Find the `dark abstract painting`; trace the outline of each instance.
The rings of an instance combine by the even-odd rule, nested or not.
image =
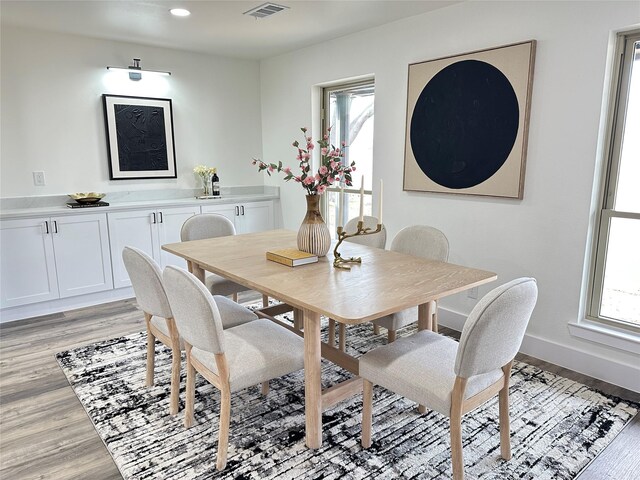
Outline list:
[[[138,178],[176,178],[175,157],[174,151],[171,104],[171,99],[162,99],[103,95],[110,162],[110,178],[114,180]]]
[[[409,74],[404,190],[411,190],[470,194],[522,198],[528,121],[535,41],[410,65]]]

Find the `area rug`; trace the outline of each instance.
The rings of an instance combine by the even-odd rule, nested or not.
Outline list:
[[[168,416],[170,373],[170,350],[160,344],[156,345],[156,385],[150,388],[144,387],[146,334],[139,333],[59,353],[57,359],[74,390],[125,479],[394,479],[451,479],[448,419],[433,411],[420,416],[414,403],[376,386],[374,390],[372,448],[365,450],[360,447],[362,399],[358,395],[323,414],[323,447],[312,451],[304,446],[304,377],[302,371],[271,381],[271,390],[265,399],[257,386],[232,394],[228,463],[223,473],[215,470],[218,427],[219,393],[199,375],[196,389],[195,424],[189,431],[183,428],[184,371],[181,400],[181,413],[174,417]],[[573,479],[611,442],[638,410],[638,405],[605,395],[583,385],[523,363],[515,362],[511,381],[511,431],[513,459],[504,462],[500,456],[497,400],[493,400],[463,418],[463,443],[466,479]],[[384,335],[374,335],[369,324],[347,328],[349,353],[357,355],[386,342]],[[322,378],[324,387],[350,377],[349,373],[323,360]]]

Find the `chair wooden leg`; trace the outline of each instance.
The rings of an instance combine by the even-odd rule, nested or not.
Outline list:
[[[461,424],[461,417],[459,416],[455,418],[451,416],[450,420],[451,452],[452,457],[453,479],[456,480],[463,480],[464,476],[464,468],[462,447]]]
[[[462,445],[462,439],[461,424],[464,394],[467,380],[457,376],[451,396],[450,427],[451,451],[453,475],[453,480],[463,480],[464,476],[464,465]]]
[[[263,396],[267,396],[269,392],[269,381],[266,381],[261,384],[261,392]]]
[[[346,325],[341,323],[339,325],[339,349],[343,352],[345,351],[346,347]]]
[[[151,331],[150,324],[152,315],[146,313],[144,314],[147,327],[147,341],[146,376],[145,385],[148,387],[153,386],[154,382],[154,372],[155,350],[155,337]]]
[[[418,404],[418,412],[421,414],[425,414],[427,411],[427,409],[425,405]]]
[[[376,324],[373,324],[373,331],[375,335],[379,335],[380,333],[380,326]]]
[[[510,437],[509,401],[509,381],[512,362],[509,363],[509,364],[502,368],[505,378],[505,384],[499,393],[499,415],[500,433],[501,455],[503,459],[510,460],[512,456],[511,452]]]
[[[218,471],[223,470],[226,466],[227,460],[228,442],[230,419],[230,391],[224,388],[221,392],[221,401],[220,418],[219,435],[216,467]]]
[[[172,358],[171,381],[170,407],[169,411],[170,415],[174,415],[178,413],[179,409],[180,378],[181,364],[181,352],[178,345],[178,348],[172,347]]]
[[[269,303],[269,299],[268,295],[263,295],[262,298],[263,307],[268,307]]]
[[[388,343],[391,343],[395,341],[396,339],[396,331],[394,330],[388,330]]]
[[[186,370],[187,374],[185,412],[184,424],[185,428],[189,428],[193,425],[194,417],[195,389],[195,380],[196,372],[191,363],[190,355],[191,347],[190,345],[186,345],[187,354],[186,357]]]
[[[238,294],[237,292],[232,294],[232,298],[234,302],[238,303]]]
[[[436,333],[438,333],[438,313],[437,302],[433,300],[432,304],[433,304],[432,310],[433,308],[432,325],[432,330]]]
[[[298,330],[303,330],[303,314],[302,310],[295,308],[294,308],[293,312],[294,324],[294,328]]]
[[[179,407],[180,380],[181,360],[180,338],[173,318],[166,319],[170,337],[171,339],[172,359],[171,382],[170,407],[169,411],[170,415],[174,415],[178,413]]]
[[[335,320],[334,320],[330,318],[329,320],[328,329],[328,342],[327,342],[329,346],[335,346],[335,327],[336,323]]]
[[[362,434],[361,443],[363,448],[369,448],[371,444],[372,416],[372,400],[373,384],[369,381],[363,378],[363,402],[362,425]]]

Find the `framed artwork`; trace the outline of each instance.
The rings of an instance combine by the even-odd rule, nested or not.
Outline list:
[[[122,96],[103,94],[103,100],[109,160],[110,180],[162,178],[177,178],[172,117],[172,104],[170,99]]]
[[[522,199],[524,179],[530,106],[536,42],[531,41],[458,55],[409,65],[404,170],[404,190],[480,195]]]

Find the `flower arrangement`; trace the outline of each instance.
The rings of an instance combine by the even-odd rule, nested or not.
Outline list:
[[[202,184],[203,192],[203,196],[207,197],[207,196],[211,195],[211,182],[212,176],[215,172],[215,168],[202,165],[197,165],[192,171],[199,176],[201,180]]]
[[[194,167],[193,172],[202,178],[203,180],[211,176],[214,172],[214,168],[212,167],[208,167],[204,165],[196,165],[198,166]]]
[[[301,130],[305,139],[301,145],[297,140],[291,144],[298,152],[296,158],[299,162],[300,174],[296,176],[291,168],[283,165],[281,161],[277,163],[266,163],[258,159],[253,158],[252,165],[258,165],[258,171],[266,171],[269,176],[273,172],[285,172],[284,181],[293,180],[302,185],[308,195],[322,195],[326,189],[336,182],[342,181],[348,186],[352,186],[352,179],[351,172],[356,171],[355,162],[351,162],[349,167],[342,163],[346,146],[342,141],[341,149],[329,144],[329,136],[331,128],[328,128],[322,139],[317,140],[320,150],[321,162],[317,173],[313,174],[310,167],[311,152],[314,148],[311,136],[307,136],[307,128],[302,127]]]

